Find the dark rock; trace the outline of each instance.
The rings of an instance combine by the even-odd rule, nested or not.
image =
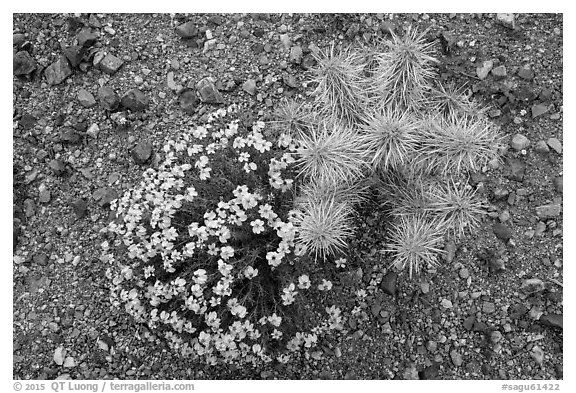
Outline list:
[[[82,139],[82,135],[77,132],[73,129],[68,127],[65,127],[60,130],[58,139],[60,143],[77,144],[81,143]]]
[[[513,237],[513,233],[512,230],[505,225],[501,223],[495,223],[493,227],[493,231],[497,238],[505,242],[506,242],[511,238]]]
[[[539,320],[543,325],[556,328],[563,329],[563,318],[562,314],[545,314],[547,315],[542,315]]]
[[[138,89],[131,89],[124,94],[121,100],[121,105],[125,108],[135,112],[139,112],[143,111],[147,108],[149,104],[149,100],[147,96],[142,92]]]
[[[52,159],[54,160],[50,161],[49,166],[57,176],[63,176],[66,172],[66,166],[64,162],[60,160],[56,159]]]
[[[77,98],[80,104],[86,108],[90,108],[96,105],[97,103],[94,96],[88,91],[84,89],[80,89],[77,94]]]
[[[131,153],[136,163],[140,165],[144,165],[149,161],[152,156],[152,152],[153,146],[151,142],[145,141],[141,141],[134,147]]]
[[[213,104],[220,104],[224,102],[224,100],[220,92],[216,88],[213,82],[208,78],[204,78],[197,83],[196,88],[200,97],[201,101],[206,103]]]
[[[23,114],[19,121],[19,125],[23,127],[26,130],[32,129],[36,124],[37,120],[33,115],[27,113]]]
[[[436,363],[434,364],[423,369],[423,370],[418,373],[419,378],[422,380],[433,380],[438,378],[440,368],[439,364]]]
[[[308,70],[315,66],[316,64],[316,60],[312,54],[308,54],[304,56],[300,65],[302,69],[307,70]]]
[[[389,271],[382,279],[380,286],[384,293],[394,296],[396,294],[397,286],[396,287],[397,279],[397,273],[393,271]]]
[[[559,176],[555,178],[554,177],[553,184],[555,188],[558,193],[563,193],[563,176]]]
[[[200,101],[195,91],[190,89],[186,89],[180,94],[179,98],[180,106],[187,114],[191,115],[195,112],[198,105]]]
[[[88,204],[86,200],[82,198],[70,203],[70,206],[78,219],[82,218],[86,215],[87,211]]]
[[[35,60],[31,56],[28,52],[24,51],[20,51],[14,55],[13,60],[13,74],[16,76],[20,76],[27,75],[31,73],[36,69],[37,65]]]
[[[93,197],[97,202],[99,206],[104,207],[108,206],[114,200],[118,198],[118,193],[113,189],[109,187],[98,188],[93,194]]]
[[[85,27],[77,34],[76,38],[78,42],[78,45],[84,47],[89,47],[95,44],[98,39],[98,35],[97,33],[92,31],[92,29]]]
[[[483,322],[481,321],[475,320],[473,328],[474,333],[475,332],[485,332],[488,330],[488,326]]]
[[[464,320],[463,324],[466,330],[471,331],[472,331],[474,324],[476,319],[475,316],[471,315]]]
[[[525,315],[528,311],[527,307],[524,304],[520,303],[516,303],[508,309],[510,318],[514,320],[518,319]]]
[[[263,37],[265,33],[264,29],[260,28],[256,28],[253,33],[254,36],[259,38]]]
[[[517,182],[522,182],[524,178],[526,168],[526,164],[521,160],[513,158],[508,158],[506,161],[505,176],[512,180],[519,181]]]
[[[120,98],[112,88],[108,86],[102,86],[98,91],[98,95],[101,106],[105,109],[111,111],[117,109],[120,103]]]
[[[107,54],[102,60],[99,64],[99,68],[104,72],[110,75],[113,75],[124,63],[122,60],[115,56],[111,54]]]
[[[544,114],[548,112],[548,106],[546,105],[540,104],[536,104],[531,107],[532,118],[535,118]]]
[[[38,265],[42,266],[46,266],[48,263],[49,258],[48,257],[45,253],[38,253],[33,256],[33,262]]]
[[[65,47],[61,50],[69,62],[71,66],[75,68],[79,66],[81,62],[84,55],[84,48],[81,46],[78,45],[74,46]]]
[[[182,38],[187,39],[195,37],[199,34],[199,30],[198,29],[192,21],[190,21],[183,24],[179,25],[175,28],[175,33]]]
[[[62,55],[59,60],[47,67],[44,73],[47,80],[48,84],[52,85],[56,85],[61,83],[67,78],[72,75],[72,69],[71,69],[67,59]]]
[[[289,56],[290,61],[294,64],[299,64],[302,62],[303,54],[302,48],[299,46],[293,46],[290,51],[290,58]]]

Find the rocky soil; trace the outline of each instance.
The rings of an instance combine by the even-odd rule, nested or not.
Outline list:
[[[365,379],[563,379],[563,229],[562,206],[563,153],[562,16],[554,14],[394,15],[303,15],[251,14],[209,15],[15,14],[13,18],[13,211],[14,215],[13,312],[13,378],[18,379],[212,379],[216,378]],[[261,368],[213,367],[192,364],[162,347],[152,346],[141,339],[142,329],[109,304],[105,267],[99,260],[100,231],[111,218],[108,203],[139,182],[142,171],[157,164],[163,142],[198,123],[204,114],[234,102],[244,105],[247,118],[268,120],[280,99],[305,97],[312,91],[306,84],[307,70],[315,63],[311,52],[332,42],[366,46],[408,25],[428,30],[428,38],[437,40],[440,79],[467,85],[475,98],[491,106],[488,115],[501,126],[509,144],[501,167],[471,177],[490,200],[490,210],[482,228],[460,244],[448,244],[448,255],[442,267],[411,279],[385,270],[377,209],[367,206],[355,245],[360,252],[338,279],[343,291],[349,291],[346,331],[323,342],[322,349],[306,362]],[[364,298],[354,295],[359,288],[366,292]]]

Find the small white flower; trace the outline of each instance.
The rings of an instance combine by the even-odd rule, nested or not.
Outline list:
[[[262,220],[258,219],[255,220],[250,223],[251,227],[252,225],[252,230],[255,234],[259,234],[263,232],[264,230],[264,223]]]
[[[298,288],[302,289],[306,289],[310,288],[311,284],[309,277],[307,275],[303,275],[298,278]]]
[[[257,276],[258,274],[258,269],[255,269],[251,266],[249,266],[245,268],[244,273],[243,273],[246,278],[251,279]]]
[[[340,258],[335,261],[335,263],[337,268],[345,268],[347,260],[344,258]]]
[[[332,282],[328,280],[324,279],[322,279],[322,283],[318,285],[318,289],[322,291],[328,291],[332,289]]]

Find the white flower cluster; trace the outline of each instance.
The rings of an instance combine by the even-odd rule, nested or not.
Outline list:
[[[286,309],[295,302],[300,291],[311,290],[330,291],[333,283],[323,279],[313,286],[309,275],[301,274],[292,283],[277,272],[283,267],[282,274],[293,271],[295,227],[290,220],[291,211],[281,213],[276,206],[287,206],[278,202],[293,185],[292,179],[281,177],[293,160],[290,153],[295,147],[289,138],[281,137],[277,149],[261,134],[265,123],[257,121],[246,135],[240,135],[238,121],[224,122],[224,118],[235,111],[234,107],[218,111],[210,116],[207,123],[164,145],[165,160],[158,168],[145,171],[140,186],[127,192],[110,205],[118,217],[105,231],[111,239],[104,242],[102,259],[111,264],[106,273],[111,283],[112,302],[117,306],[122,305],[137,322],[146,323],[151,330],[162,327],[169,344],[185,356],[202,357],[209,363],[224,361],[252,362],[278,360],[285,362],[291,358],[290,351],[314,346],[322,332],[342,328],[342,318],[338,308],[326,309],[328,316],[323,324],[315,327],[313,333],[297,332],[291,339],[283,328]],[[258,315],[252,291],[257,292],[257,285],[266,285],[267,277],[276,273],[286,285],[274,289],[278,303],[271,307],[269,315]],[[268,180],[230,187],[230,193],[217,189],[214,197],[214,182],[218,180],[233,184],[223,171],[224,165],[240,163],[240,172],[248,179],[258,171],[268,175]],[[274,341],[283,342],[286,349],[278,354],[269,353],[267,346]],[[260,248],[249,247],[260,238]]]

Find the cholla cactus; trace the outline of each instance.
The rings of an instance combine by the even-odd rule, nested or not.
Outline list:
[[[361,122],[367,100],[365,81],[363,77],[363,65],[359,54],[351,50],[341,50],[337,52],[333,44],[326,53],[322,52],[315,55],[317,64],[312,70],[313,75],[311,81],[317,85],[314,95],[318,106],[323,113],[334,121],[341,122],[344,127],[353,127]]]
[[[498,158],[502,139],[496,126],[484,118],[479,118],[468,115],[454,116],[447,119],[439,116],[427,119],[419,129],[420,146],[417,153],[417,163],[419,167],[426,168],[430,171],[440,173],[444,176],[458,175],[468,171],[478,171],[489,162]]]
[[[365,175],[367,153],[363,145],[363,141],[358,132],[336,123],[323,122],[313,129],[306,135],[302,135],[298,140],[298,147],[296,151],[296,167],[299,171],[300,176],[312,181],[329,185],[337,185],[343,183],[351,183]]]
[[[433,47],[434,42],[425,42],[426,31],[420,33],[408,26],[406,33],[401,37],[393,33],[392,40],[385,43],[387,49],[379,54],[379,66],[374,75],[374,89],[377,99],[386,106],[391,105],[406,109],[416,109],[421,107],[425,100],[425,94],[429,89],[431,81],[435,74],[433,65],[439,61],[432,56],[434,52]]]
[[[422,265],[433,266],[437,265],[437,257],[444,252],[441,246],[443,242],[443,222],[436,220],[431,220],[424,215],[402,215],[398,220],[391,228],[387,251],[393,254],[393,261],[391,264],[400,269],[408,268],[410,278],[413,273],[419,273]]]

